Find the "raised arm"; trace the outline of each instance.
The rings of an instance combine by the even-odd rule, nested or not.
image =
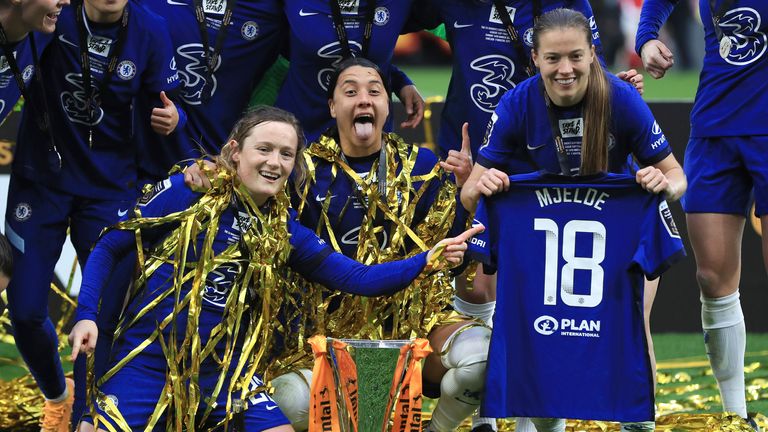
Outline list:
[[[641,56],[644,66],[654,79],[658,79],[663,77],[667,70],[674,65],[674,57],[671,51],[667,48],[665,44],[658,40],[658,35],[661,28],[668,18],[678,0],[645,0],[642,7],[640,20],[636,37],[635,50]]]

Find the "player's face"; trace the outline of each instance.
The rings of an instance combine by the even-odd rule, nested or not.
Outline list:
[[[102,23],[111,23],[119,20],[128,1],[129,0],[85,0],[84,3],[87,15],[92,21]]]
[[[55,29],[59,14],[64,6],[69,4],[71,0],[22,0],[20,4],[21,6],[21,19],[28,31],[36,31],[44,33],[52,33]]]
[[[381,137],[384,124],[389,114],[389,100],[381,77],[375,69],[361,66],[353,66],[346,69],[339,75],[333,97],[329,102],[331,116],[336,119],[342,147],[345,153],[350,156],[366,156],[379,150],[381,146]]]
[[[595,60],[595,46],[588,43],[582,30],[574,28],[560,28],[546,31],[539,36],[539,47],[532,52],[534,62],[539,69],[548,95],[557,106],[572,106],[581,101],[586,93],[590,71],[590,66]]]
[[[282,191],[287,180],[293,169],[297,154],[298,138],[294,127],[286,123],[273,121],[258,124],[252,128],[239,150],[237,141],[230,141],[229,145],[233,145],[235,149],[232,154],[232,159],[237,168],[237,174],[243,184],[251,194],[255,204],[262,205],[270,198]]]

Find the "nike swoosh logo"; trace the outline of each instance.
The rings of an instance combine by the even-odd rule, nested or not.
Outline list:
[[[537,146],[532,146],[529,144],[527,144],[527,149],[530,150],[534,150],[538,149],[542,147],[547,144],[541,144]]]
[[[59,40],[64,43],[75,47],[76,47],[80,46],[66,39],[63,34],[61,35],[59,35]]]
[[[460,29],[458,28],[464,28],[473,26],[473,24],[472,23],[468,24],[459,24],[458,21],[455,21],[454,24],[454,28]]]
[[[273,410],[279,407],[276,405],[268,405],[270,406],[265,406],[265,408],[269,411]]]
[[[322,202],[326,200],[326,197],[321,197],[318,193],[315,198],[316,201],[318,202]],[[328,198],[332,198],[336,197],[336,195],[332,195]]]
[[[304,12],[302,8],[301,10],[300,8],[299,15],[303,17],[317,15],[320,13],[316,12]]]
[[[185,6],[188,5],[184,2],[177,1],[173,0],[167,0],[167,3],[170,5],[178,5]]]
[[[122,217],[126,215],[128,211],[128,209],[124,210],[118,210],[117,214],[118,214],[119,217]]]

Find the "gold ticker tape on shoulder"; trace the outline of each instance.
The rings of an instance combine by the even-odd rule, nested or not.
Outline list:
[[[330,136],[324,135],[304,153],[308,168],[308,179],[302,190],[301,202],[306,203],[318,169],[330,169],[331,181],[346,181],[359,190],[359,197],[368,203],[360,226],[359,241],[355,260],[367,264],[375,264],[404,258],[428,250],[447,235],[454,220],[456,201],[456,188],[437,163],[428,172],[417,175],[414,171],[420,148],[406,143],[395,134],[384,134],[382,151],[386,152],[386,196],[382,196],[377,183],[378,161],[373,162],[369,177],[364,179],[351,168],[342,156],[340,145]],[[316,332],[339,338],[370,339],[407,339],[426,336],[431,328],[445,320],[449,314],[443,310],[451,301],[453,292],[448,271],[440,271],[428,277],[421,278],[406,289],[392,296],[369,298],[330,291],[315,284],[310,302],[316,309]],[[327,232],[332,248],[341,252],[332,218],[328,213],[330,198],[323,201],[322,213],[314,229],[320,235]],[[388,243],[383,248],[376,234],[384,230],[381,221],[387,221],[391,227],[387,233]],[[286,359],[286,364],[301,362],[308,366],[311,360],[306,349],[303,358]],[[422,221],[414,222],[417,206],[429,209]],[[425,204],[425,191],[435,187],[437,192],[432,203]],[[301,213],[305,204],[301,204],[297,210]],[[416,190],[414,182],[422,185]]]

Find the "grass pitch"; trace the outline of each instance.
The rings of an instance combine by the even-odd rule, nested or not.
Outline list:
[[[690,72],[674,71],[667,74],[663,79],[655,80],[646,72],[641,72],[644,76],[645,87],[644,100],[649,101],[676,100],[693,101],[698,83],[698,72]],[[424,97],[440,96],[445,97],[451,75],[451,67],[402,67],[401,69],[409,76]]]

